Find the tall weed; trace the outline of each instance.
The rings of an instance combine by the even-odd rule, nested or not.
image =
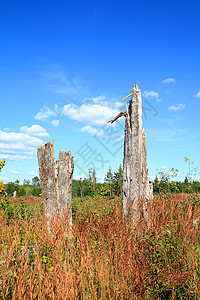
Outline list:
[[[175,196],[154,198],[149,208],[151,223],[150,228],[146,229],[143,237],[138,238],[137,232],[133,230],[124,219],[121,212],[121,202],[119,198],[108,199],[103,197],[82,199],[73,199],[73,226],[69,227],[67,211],[62,217],[56,216],[48,227],[44,218],[40,199],[32,198],[27,198],[14,204],[14,212],[8,223],[5,209],[0,211],[0,299],[85,299],[200,299],[199,244],[199,228],[198,221],[194,222],[200,216],[200,207],[199,202],[182,195]]]

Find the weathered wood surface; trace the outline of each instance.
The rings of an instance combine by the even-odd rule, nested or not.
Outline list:
[[[55,165],[54,163],[53,146],[51,142],[47,142],[39,147],[37,152],[38,158],[39,168],[39,172],[42,194],[44,207],[44,211],[48,221],[49,222],[52,216],[55,216],[55,214],[60,213],[65,209],[69,210],[70,222],[71,220],[71,194],[72,180],[74,168],[73,155],[69,152],[59,152],[58,160]]]
[[[146,222],[148,225],[148,202],[150,198],[150,185],[148,175],[147,155],[146,136],[146,135],[145,131],[143,128],[142,135],[142,187],[143,191],[142,195],[143,199],[143,215]]]
[[[48,221],[50,220],[51,216],[56,214],[58,209],[57,197],[57,193],[55,175],[54,162],[53,149],[53,145],[49,142],[48,142],[39,147],[37,153],[38,157],[39,169],[39,174],[42,193],[44,209],[44,211]]]
[[[69,152],[61,152],[60,150],[57,165],[57,170],[58,174],[57,181],[58,198],[59,212],[60,210],[61,214],[63,209],[67,209],[69,214],[70,214],[70,219],[72,222],[71,205],[71,196],[72,182],[74,167],[73,157],[71,153]]]
[[[132,92],[132,98],[129,104],[126,108],[125,130],[124,149],[123,172],[123,186],[122,201],[124,217],[131,213],[131,221],[135,227],[141,219],[142,214],[147,224],[148,222],[148,214],[147,209],[149,198],[152,197],[152,189],[150,186],[148,177],[147,154],[146,139],[146,135],[144,130],[142,130],[142,103],[141,92],[139,88],[135,86]]]

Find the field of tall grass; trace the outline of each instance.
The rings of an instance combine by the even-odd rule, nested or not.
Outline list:
[[[121,199],[117,198],[109,199],[104,197],[84,198],[73,199],[73,226],[69,228],[67,214],[53,219],[49,228],[44,219],[41,199],[32,197],[20,198],[9,198],[1,200],[0,221],[0,299],[59,299],[173,299],[200,299],[200,245],[199,238],[200,228],[197,219],[200,214],[200,208],[199,195],[189,195],[178,194],[169,196],[155,197],[149,207],[151,223],[150,228],[146,228],[143,220],[135,230],[123,219],[121,211]],[[144,234],[142,236],[136,232],[142,228]]]

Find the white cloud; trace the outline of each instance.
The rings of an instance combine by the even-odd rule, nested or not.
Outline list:
[[[18,143],[24,143],[24,145],[31,146],[31,147],[36,146],[38,146],[42,141],[39,139],[35,137],[32,137],[24,133],[18,133],[12,132],[8,133],[1,131],[0,132],[0,140],[1,142],[5,142],[7,143],[15,146]]]
[[[30,127],[24,126],[20,127],[20,132],[26,133],[27,134],[31,136],[47,137],[49,137],[49,135],[46,130],[46,129],[39,125],[33,125]]]
[[[58,107],[56,104],[54,107],[54,110],[50,109],[49,107],[45,106],[42,108],[40,110],[34,118],[39,120],[44,121],[50,117],[54,116],[54,118],[57,114]]]
[[[7,127],[3,129],[5,132],[10,132],[11,131],[10,128]]]
[[[92,135],[101,136],[105,135],[104,131],[101,129],[99,129],[99,130],[89,125],[85,125],[87,126],[81,128],[82,133],[83,132],[87,132],[91,134]]]
[[[60,124],[60,120],[54,120],[50,123],[55,127],[58,127]]]
[[[167,166],[161,166],[160,169],[167,169]]]
[[[176,80],[174,78],[170,77],[171,78],[167,78],[162,81],[162,83],[176,83]]]
[[[34,147],[30,147],[24,144],[24,142],[20,142],[8,143],[0,142],[0,151],[6,153],[12,153],[21,152],[23,150],[24,153],[28,153],[33,151]],[[24,147],[23,149],[21,148]]]
[[[8,172],[15,175],[19,174],[19,172],[17,171],[11,171],[13,170],[9,171]]]
[[[60,109],[58,105],[56,103],[54,106],[54,110],[56,114],[60,113]]]
[[[27,172],[28,175],[33,176],[38,176],[38,172],[34,171],[29,171],[31,172]]]
[[[124,140],[124,135],[121,135],[121,136],[114,139],[116,141],[114,142],[119,142]]]
[[[21,155],[12,154],[8,154],[0,153],[0,159],[3,159],[13,161],[18,161],[26,159],[29,160],[27,159],[32,159],[34,158],[26,155],[19,154]]]
[[[145,90],[143,93],[143,97],[149,100],[155,100],[157,102],[162,102],[161,98],[160,100],[159,97],[158,93],[152,90],[153,91],[149,91]]]
[[[115,102],[114,104],[115,108],[119,108],[119,109],[124,106],[125,106],[125,103],[119,102]]]
[[[158,93],[152,90],[153,91],[149,91],[145,90],[143,94],[144,97],[149,98],[158,98]]]
[[[99,96],[93,97],[85,97],[83,101],[83,103],[90,103],[91,105],[91,101],[93,104],[104,105],[109,105],[108,101],[104,100],[107,98],[103,95]]]
[[[195,96],[195,97],[200,99],[200,89]]]
[[[98,96],[96,97],[92,97],[91,100],[95,103],[102,103],[103,99],[104,101],[106,97],[104,96]]]
[[[187,106],[184,104],[179,104],[175,106],[175,105],[169,107],[169,110],[174,111],[178,111],[182,110]]]
[[[80,106],[78,106],[74,104],[70,104],[63,106],[61,113],[61,114],[79,122],[82,122],[91,125],[102,125],[106,123],[109,120],[116,116],[119,112],[119,110],[110,108],[107,103],[105,104],[85,103]]]
[[[0,159],[4,158],[9,160],[13,160],[30,159],[36,154],[37,147],[38,147],[42,144],[42,140],[38,138],[29,135],[25,133],[6,132],[0,131]]]
[[[35,117],[36,119],[45,120],[50,117],[60,114],[78,122],[85,123],[85,126],[80,129],[83,132],[87,132],[93,135],[95,134],[102,135],[104,131],[99,131],[99,129],[92,126],[101,126],[105,124],[119,113],[121,107],[124,106],[124,102],[117,102],[109,101],[111,102],[106,101],[106,97],[102,95],[96,97],[84,98],[82,104],[78,105],[71,103],[64,105],[61,109],[55,104],[53,110],[46,106],[43,107],[40,111]],[[51,123],[54,126],[59,126],[61,120],[52,120]],[[30,134],[30,128],[28,132],[28,130],[25,125],[21,130]]]

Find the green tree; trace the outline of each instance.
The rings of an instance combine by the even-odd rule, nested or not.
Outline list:
[[[89,180],[85,178],[82,183],[82,195],[85,196],[92,196],[93,194],[92,184],[90,180],[89,182]]]
[[[114,191],[115,195],[122,195],[122,191],[123,179],[123,171],[121,165],[122,164],[120,164],[118,172],[115,172],[113,177],[114,185]]]
[[[9,182],[5,184],[5,189],[7,194],[11,196],[13,196],[14,191],[16,191],[18,196],[19,196],[19,188],[20,190],[19,180],[14,181],[16,182]]]
[[[28,180],[24,179],[23,184],[23,186],[30,186],[30,180]],[[19,182],[18,181],[18,183],[19,183]]]
[[[36,176],[32,178],[32,185],[35,186],[39,186],[40,185],[40,181],[38,177],[39,176]]]
[[[82,191],[82,187],[83,183],[81,178],[78,180],[73,179],[72,184],[72,195],[78,197],[82,197],[83,195]]]
[[[158,188],[159,192],[160,193],[175,193],[179,191],[177,183],[177,181],[173,180],[178,174],[178,169],[172,168],[171,170],[166,172],[160,171],[159,170],[158,175],[160,176],[160,180],[158,183],[158,178],[156,175],[156,183],[154,180],[154,186],[156,190]],[[155,193],[157,191],[155,190],[154,190]]]
[[[157,174],[153,182],[153,192],[155,193],[159,193],[159,180]]]
[[[187,177],[186,177],[188,180],[186,184],[187,190],[188,193],[192,193],[194,190],[194,185],[193,187],[194,180],[192,183],[192,179],[195,179],[197,175],[197,172],[199,175],[199,167],[194,167],[194,162],[191,161],[188,157],[184,157],[184,161],[188,164],[188,170]]]
[[[92,169],[89,169],[88,172],[89,172],[88,175],[88,179],[91,183],[92,181]]]
[[[113,193],[114,183],[114,181],[112,171],[110,167],[109,170],[106,175],[105,179],[104,179],[109,191],[109,197],[111,198]]]
[[[95,169],[93,169],[92,174],[92,178],[93,190],[95,193],[96,187],[96,185],[97,181]]]
[[[101,186],[100,193],[102,196],[108,196],[110,191],[109,190],[109,185],[107,183],[103,183]]]
[[[39,185],[35,185],[37,186],[32,186],[31,189],[31,195],[33,196],[37,196],[37,197],[41,195],[41,186]]]
[[[195,192],[200,192],[200,182],[198,181],[194,181],[193,183],[193,187]]]

